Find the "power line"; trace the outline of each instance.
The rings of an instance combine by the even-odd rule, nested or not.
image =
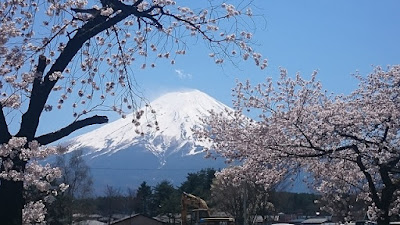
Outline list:
[[[154,168],[121,168],[103,167],[90,167],[90,169],[95,170],[118,170],[125,171],[123,170],[136,171],[189,171],[198,171],[202,169],[200,168],[184,168],[168,169],[164,168],[160,169]]]

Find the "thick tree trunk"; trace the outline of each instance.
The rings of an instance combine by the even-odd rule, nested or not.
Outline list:
[[[379,206],[380,211],[381,209],[381,214],[379,218],[377,220],[378,225],[389,225],[390,223],[390,218],[389,214],[390,208],[390,204],[392,201],[394,191],[392,190],[395,190],[393,186],[389,186],[391,187],[385,187],[384,189],[383,187],[381,204]]]
[[[28,142],[34,140],[40,117],[46,102],[57,80],[50,80],[49,76],[55,72],[63,72],[67,66],[81,48],[84,43],[88,40],[130,16],[143,17],[151,20],[157,28],[162,28],[161,24],[157,21],[158,14],[154,15],[152,13],[154,7],[144,11],[138,11],[137,7],[143,0],[136,1],[133,5],[126,5],[118,1],[110,0],[105,0],[102,6],[112,6],[115,12],[121,10],[121,12],[110,18],[99,14],[87,22],[80,28],[76,30],[74,37],[69,40],[66,46],[44,77],[37,77],[34,81],[27,111],[23,114],[20,129],[15,137],[26,137]],[[0,179],[0,225],[22,225],[22,210],[24,205],[23,190],[23,181],[17,182]],[[99,124],[108,122],[107,117],[98,116],[94,116],[83,120],[76,121],[70,125],[58,131],[41,136],[36,139],[41,144],[47,144],[66,136],[72,132],[83,127],[93,124]],[[8,131],[5,117],[2,110],[3,107],[0,103],[0,144],[6,143],[11,137]],[[45,75],[46,57],[40,56],[36,73]],[[19,171],[23,171],[24,167],[23,165]]]
[[[390,169],[391,168],[386,165],[388,164],[382,164],[379,170],[384,186],[382,189],[381,194],[381,199],[379,203],[380,204],[376,204],[380,210],[381,214],[377,221],[379,225],[389,225],[390,221],[390,217],[389,214],[395,191],[399,188],[393,182],[391,178],[389,173]]]
[[[0,192],[0,223],[6,225],[22,225],[22,209],[24,205],[23,192],[23,182],[18,180],[18,182],[1,179]]]

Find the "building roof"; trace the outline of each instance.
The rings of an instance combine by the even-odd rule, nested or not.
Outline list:
[[[105,225],[107,224],[99,221],[93,220],[86,220],[84,221],[74,222],[73,225]]]
[[[148,219],[153,220],[160,223],[165,223],[161,221],[154,218],[148,217],[141,214],[135,214],[130,216],[117,220],[113,221],[109,224],[114,224],[127,220],[137,217],[146,217]]]
[[[289,223],[274,223],[271,225],[293,225],[295,224]]]
[[[327,218],[321,217],[323,218],[311,218],[303,221],[302,224],[321,224],[329,221],[329,219]]]

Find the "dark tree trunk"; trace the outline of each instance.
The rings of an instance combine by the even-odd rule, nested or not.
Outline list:
[[[60,139],[81,128],[94,124],[102,124],[108,121],[107,117],[97,115],[83,120],[76,121],[64,128],[58,131],[35,138],[36,131],[38,127],[40,117],[51,91],[57,81],[50,80],[49,77],[53,72],[63,72],[66,67],[81,48],[84,43],[88,40],[130,16],[143,17],[152,21],[157,28],[162,28],[161,24],[157,21],[159,14],[152,15],[153,7],[144,11],[138,11],[137,6],[144,0],[138,0],[132,5],[126,5],[118,1],[109,0],[102,1],[104,7],[112,6],[115,11],[122,11],[111,18],[99,14],[87,22],[76,30],[74,37],[69,40],[66,46],[49,70],[45,74],[46,61],[46,57],[40,55],[36,73],[43,75],[45,77],[36,77],[33,83],[29,104],[27,111],[23,114],[20,129],[15,137],[26,137],[28,141],[37,140],[40,144],[45,145]],[[22,225],[22,210],[24,205],[23,190],[23,181],[16,182],[0,179],[0,225]],[[0,103],[0,144],[7,143],[11,136],[8,130],[6,120],[3,111],[3,107]],[[20,164],[18,171],[23,171],[25,167],[25,162],[14,160],[14,164]],[[77,13],[83,10],[77,9],[72,9]],[[4,171],[0,168],[0,172]]]
[[[377,224],[380,225],[389,225],[390,223],[390,216],[389,218],[388,214],[384,215],[381,216],[383,217],[379,217],[377,221]]]
[[[383,188],[382,192],[382,196],[381,201],[378,208],[380,209],[381,213],[380,217],[377,220],[378,225],[389,225],[390,223],[390,217],[389,215],[390,207],[395,189],[393,185],[391,185],[391,186]]]
[[[18,180],[18,182],[1,179],[0,192],[0,220],[1,224],[8,225],[22,225],[22,209],[24,205],[23,192],[23,182]]]
[[[392,180],[389,173],[390,169],[389,164],[382,164],[379,170],[384,186],[382,189],[381,194],[381,198],[379,204],[376,204],[380,210],[381,211],[381,215],[380,216],[377,220],[378,225],[389,225],[390,221],[390,217],[389,213],[395,192],[398,188],[397,186]],[[395,164],[393,165],[397,164],[398,159]]]

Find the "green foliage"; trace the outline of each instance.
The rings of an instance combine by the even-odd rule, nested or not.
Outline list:
[[[180,211],[180,197],[181,195],[179,191],[173,187],[173,185],[168,181],[163,181],[156,185],[154,189],[153,200],[155,206],[156,204],[156,214],[159,215],[165,215],[179,213]]]
[[[209,169],[203,169],[198,172],[194,173],[189,173],[185,182],[183,182],[179,189],[181,192],[185,192],[193,194],[207,201],[211,198],[211,190],[210,192],[212,182],[215,177],[215,172],[217,171],[211,168],[207,168]]]
[[[149,215],[153,214],[151,213],[153,206],[152,201],[153,195],[151,186],[147,185],[147,184],[145,181],[141,183],[141,184],[137,191],[136,196],[136,201],[137,203],[135,207],[134,208],[136,213],[140,213],[144,215]]]

